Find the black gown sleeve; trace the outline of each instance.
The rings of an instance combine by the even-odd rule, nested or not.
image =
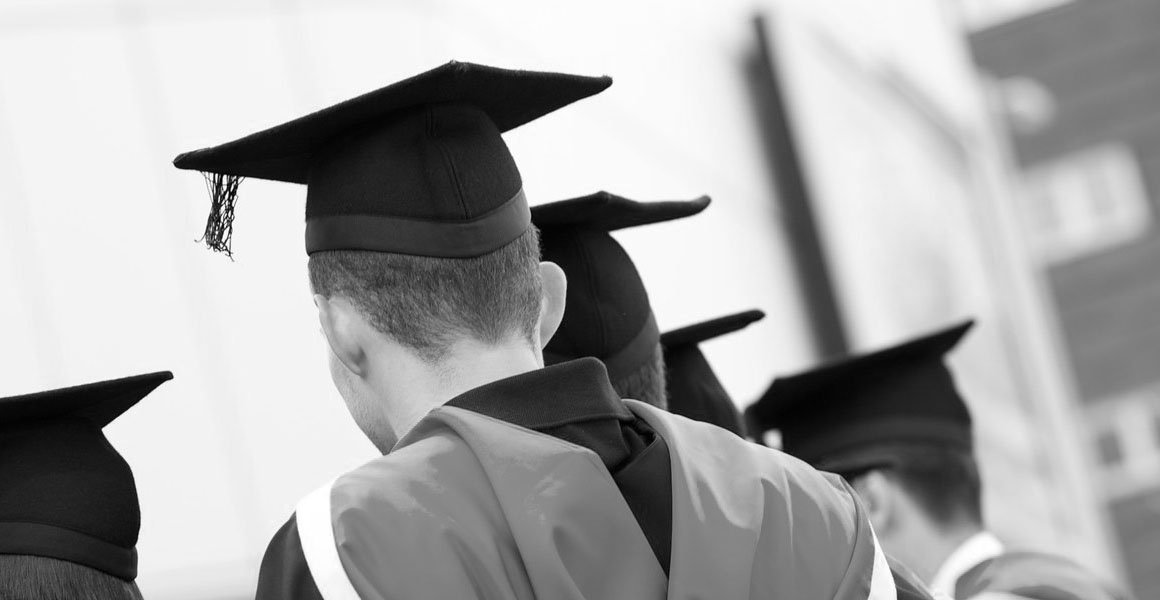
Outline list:
[[[292,516],[276,533],[268,546],[260,567],[256,600],[323,600],[310,572],[302,548],[296,518]]]

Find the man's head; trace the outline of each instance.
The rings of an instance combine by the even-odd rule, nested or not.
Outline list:
[[[538,360],[542,341],[551,337],[563,313],[565,281],[556,265],[540,262],[537,230],[531,228],[516,240],[492,252],[474,258],[440,258],[360,251],[331,251],[312,254],[308,267],[322,328],[331,349],[331,375],[360,428],[385,452],[395,441],[399,424],[390,424],[380,405],[389,403],[397,407],[407,399],[390,397],[391,390],[408,391],[407,385],[380,385],[383,378],[395,379],[395,384],[424,372],[450,375],[462,358],[475,358],[477,350],[506,349],[524,352]]]
[[[0,598],[134,598],[137,569],[136,545],[140,527],[140,509],[132,468],[103,435],[103,428],[172,376],[167,371],[0,399],[0,505]],[[93,595],[108,589],[108,595]]]
[[[142,600],[142,595],[136,584],[85,566],[57,559],[25,555],[0,555],[0,598],[7,600],[38,600],[64,598],[72,600]]]
[[[634,370],[626,374],[610,379],[613,387],[621,398],[637,400],[661,408],[667,408],[666,369],[661,346],[658,342],[648,357]]]
[[[633,261],[610,233],[621,229],[672,220],[697,214],[708,206],[710,198],[702,197],[694,200],[641,203],[603,191],[587,196],[535,206],[532,210],[532,220],[542,230],[544,258],[558,264],[568,276],[567,307],[558,334],[545,346],[544,359],[549,365],[591,355],[600,359],[608,370],[610,380],[621,396],[642,401],[662,408],[666,407],[664,364],[659,332],[646,289]]]
[[[972,417],[956,386],[945,356],[958,345],[974,322],[967,322],[872,352],[843,358],[803,373],[775,380],[763,397],[746,411],[747,422],[756,426],[755,436],[773,428],[781,433],[782,449],[820,469],[847,475],[870,507],[872,518],[886,548],[923,577],[928,576],[956,545],[980,527],[979,477],[973,456]]]
[[[669,410],[675,414],[716,425],[744,437],[744,428],[737,408],[700,349],[699,344],[708,340],[737,331],[763,318],[765,314],[758,310],[751,310],[706,321],[667,332],[661,336],[667,373]]]
[[[948,552],[964,539],[982,529],[981,481],[977,464],[971,452],[939,445],[923,444],[919,445],[904,445],[884,451],[875,458],[876,465],[838,472],[855,487],[867,508],[871,522],[885,550],[908,566],[929,578],[945,556],[943,548]]]
[[[468,382],[480,385],[543,362],[537,349],[542,330],[554,329],[552,314],[562,310],[564,279],[555,266],[538,263],[538,246],[521,174],[501,134],[609,87],[610,78],[514,70],[453,62],[282,124],[221,145],[182,154],[173,161],[176,167],[206,173],[213,203],[204,238],[211,248],[229,252],[238,182],[247,177],[306,184],[306,250],[322,328],[332,349],[331,372],[359,425],[381,449],[389,449],[398,433]]]
[[[471,258],[442,258],[362,251],[339,250],[315,253],[309,259],[308,267],[312,291],[326,298],[338,296],[349,300],[375,328],[431,363],[442,362],[456,341],[468,337],[487,345],[517,340],[537,348],[542,293],[537,232],[533,227],[512,242],[490,253]]]

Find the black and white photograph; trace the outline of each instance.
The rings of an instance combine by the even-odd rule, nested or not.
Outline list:
[[[536,2],[531,0],[0,0],[0,600],[814,600],[1160,600],[1160,0],[773,0]]]

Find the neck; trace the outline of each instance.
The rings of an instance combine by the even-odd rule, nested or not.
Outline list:
[[[981,526],[964,524],[946,529],[929,531],[927,543],[919,545],[923,552],[915,553],[911,566],[913,571],[925,582],[930,583],[950,556],[968,539],[981,531]]]
[[[427,413],[463,393],[486,384],[543,367],[541,354],[528,343],[521,340],[495,345],[488,345],[472,340],[462,340],[454,345],[443,360],[436,364],[428,363],[413,356],[392,360],[390,365],[397,367],[379,370],[385,375],[376,378],[376,386],[381,390],[380,397],[392,399],[383,405],[388,421],[399,439],[412,429]],[[407,368],[396,368],[404,364]]]

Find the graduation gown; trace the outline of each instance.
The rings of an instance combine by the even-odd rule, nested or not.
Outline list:
[[[1130,596],[1113,588],[1070,560],[1057,556],[1036,552],[1006,551],[995,537],[985,531],[967,540],[951,555],[935,578],[935,589],[953,586],[953,598],[960,600],[974,599],[1041,600],[1127,600]]]
[[[599,361],[582,359],[484,385],[430,412],[390,453],[344,475],[305,498],[268,547],[259,578],[258,599],[518,598],[571,599],[620,598],[823,598],[858,600],[926,597],[907,583],[900,594],[859,502],[848,485],[782,453],[747,442],[720,428],[678,417],[638,402],[618,400]]]
[[[1020,599],[1037,600],[1130,600],[1128,594],[1114,588],[1071,561],[1057,556],[1035,552],[1009,552],[983,562],[959,578],[955,598],[987,598],[987,594],[1001,592]]]

